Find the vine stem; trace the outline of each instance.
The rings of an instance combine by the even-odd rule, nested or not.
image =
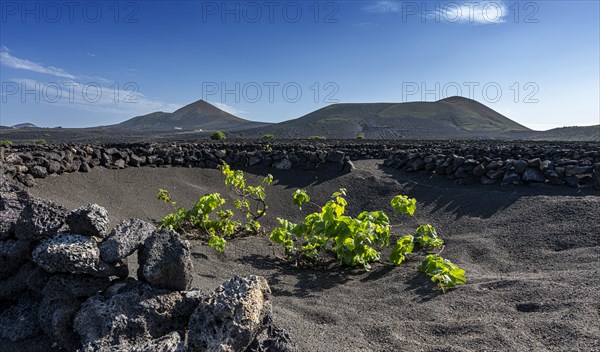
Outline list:
[[[321,209],[323,207],[319,205],[318,204],[311,201],[309,201],[304,204],[307,204],[311,205],[313,206],[317,208],[317,209]]]
[[[437,255],[440,256],[440,255],[445,248],[445,244],[444,246],[443,244],[440,250]]]

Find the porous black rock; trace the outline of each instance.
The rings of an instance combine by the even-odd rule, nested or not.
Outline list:
[[[81,306],[75,317],[74,324],[74,329],[81,337],[83,351],[111,350],[120,351],[138,350],[151,340],[158,339],[174,332],[183,333],[191,314],[205,296],[199,291],[174,292],[167,290],[157,289],[146,283],[133,280],[114,282],[104,294],[97,294],[87,299]]]
[[[81,172],[88,173],[91,169],[89,164],[85,162],[84,162],[80,165],[79,170]]]
[[[154,231],[146,240],[144,244],[138,251],[138,278],[147,282],[158,288],[183,291],[191,288],[192,276],[192,265],[190,247],[189,242],[180,239],[176,232],[163,228]]]
[[[520,185],[523,183],[521,178],[517,173],[513,171],[508,171],[510,172],[505,173],[501,183],[502,186],[513,185]]]
[[[30,174],[35,178],[46,178],[48,175],[48,171],[45,166],[35,165],[30,170]]]
[[[528,166],[528,162],[525,160],[514,160],[513,163],[514,171],[519,174],[521,174],[525,172]]]
[[[104,263],[100,259],[100,252],[95,240],[93,238],[69,233],[60,233],[53,237],[45,240],[35,248],[32,254],[32,258],[34,262],[49,273],[57,273],[88,274],[107,277],[112,276],[126,277],[129,274],[127,268],[123,266],[115,266]]]
[[[44,296],[51,299],[61,299],[86,298],[106,289],[111,283],[110,279],[106,277],[101,277],[79,274],[57,274],[51,276],[43,289]]]
[[[479,164],[474,168],[472,172],[474,176],[480,177],[485,175],[487,171],[486,168],[483,164]]]
[[[61,165],[58,161],[52,160],[48,162],[48,172],[52,174],[60,173],[61,171]]]
[[[65,218],[67,213],[67,209],[53,202],[32,197],[27,201],[25,206],[21,212],[18,220],[15,226],[15,233],[17,238],[27,240],[38,240],[53,236],[61,229],[65,222]]]
[[[16,225],[22,211],[25,206],[29,196],[26,192],[21,191],[17,192],[12,192],[0,191],[0,240],[7,239],[14,236]]]
[[[343,163],[345,154],[343,152],[339,151],[330,151],[332,152],[328,152],[326,157],[325,160],[331,162],[342,164]]]
[[[17,173],[16,179],[24,185],[28,187],[32,187],[36,184],[33,176],[30,174],[19,173],[18,175]]]
[[[142,246],[148,237],[156,230],[156,226],[144,221],[136,219],[122,220],[109,234],[100,246],[100,256],[102,260],[108,263],[112,263],[124,259],[133,253]]]
[[[1,340],[4,339],[15,342],[35,337],[35,336],[39,335],[40,329],[37,318],[39,305],[38,303],[28,298],[21,298],[17,304],[5,310],[0,314],[0,345],[2,344]]]
[[[192,352],[205,351],[209,352],[218,351],[245,351],[253,342],[256,338],[272,322],[272,308],[270,299],[271,291],[265,278],[257,276],[250,276],[246,278],[235,276],[217,288],[198,306],[190,318],[188,329],[187,349]]]
[[[527,183],[531,183],[535,182],[537,183],[541,183],[545,182],[545,178],[541,171],[537,168],[529,167],[524,172],[522,177],[523,181]]]
[[[51,298],[45,295],[40,304],[37,319],[44,333],[54,341],[58,343],[62,348],[68,351],[75,351],[79,349],[81,345],[79,335],[74,331],[73,322],[76,314],[80,308],[81,302],[74,298]]]
[[[8,240],[0,241],[0,279],[3,279],[14,274],[29,258],[31,251],[31,245],[29,241],[17,240],[12,240]]]
[[[23,187],[17,183],[9,180],[2,175],[0,175],[0,192],[15,192],[22,191]]]
[[[253,342],[246,350],[246,352],[296,352],[297,350],[288,333],[284,330],[271,323],[268,327],[258,334]]]
[[[108,212],[106,209],[96,204],[89,204],[74,210],[68,214],[65,220],[70,229],[71,232],[81,235],[98,237],[103,238],[108,234],[110,223]]]
[[[28,287],[27,282],[29,277],[35,269],[35,265],[30,262],[27,262],[22,266],[12,275],[0,281],[0,300],[18,300],[22,295],[28,291]]]

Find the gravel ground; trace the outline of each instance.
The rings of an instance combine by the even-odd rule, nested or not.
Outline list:
[[[409,219],[396,219],[404,225],[394,228],[394,237],[410,233],[419,224],[432,223],[446,242],[443,256],[467,270],[468,284],[442,296],[416,269],[423,256],[418,255],[398,268],[384,263],[375,264],[371,271],[339,268],[335,263],[320,269],[301,269],[277,259],[267,238],[244,238],[229,241],[225,253],[219,255],[200,241],[192,241],[195,273],[194,286],[211,290],[235,274],[246,275],[253,274],[265,276],[272,288],[276,323],[289,332],[301,351],[600,351],[600,221],[600,197],[597,192],[548,186],[505,188],[497,186],[464,186],[430,175],[405,173],[381,168],[382,160],[356,161],[357,170],[350,173],[269,170],[275,177],[274,185],[266,189],[269,214],[264,225],[271,229],[277,216],[297,221],[313,209],[307,207],[301,213],[291,204],[291,194],[298,188],[305,188],[316,203],[322,203],[339,187],[348,188],[348,213],[355,216],[359,211],[381,209],[391,212],[389,201],[395,194],[407,194],[418,199],[416,217]],[[149,168],[114,170],[95,168],[88,174],[76,173],[39,180],[32,193],[73,208],[92,202],[107,208],[115,225],[119,220],[132,217],[156,221],[171,209],[155,199],[157,188],[169,189],[179,205],[189,206],[205,193],[217,191],[229,196],[218,170],[171,168]],[[21,345],[22,350],[48,350],[42,341]],[[253,170],[248,173],[249,180],[259,181],[268,170]],[[389,254],[384,252],[382,258],[387,261]]]

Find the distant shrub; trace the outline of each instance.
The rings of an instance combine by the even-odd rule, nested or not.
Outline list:
[[[314,140],[325,140],[326,138],[322,136],[310,136],[309,139]]]
[[[40,145],[48,144],[46,143],[48,142],[44,139],[37,139],[39,140],[35,140],[34,143]]]
[[[8,146],[13,144],[13,142],[9,140],[0,140],[0,145],[3,145]]]
[[[226,136],[224,132],[220,131],[215,131],[210,137],[210,139],[215,140],[222,140],[226,139]]]
[[[272,134],[264,134],[263,137],[263,139],[273,139],[274,137],[274,135]]]
[[[364,134],[360,133],[362,134],[357,135],[356,138],[358,140],[364,140],[365,138]]]

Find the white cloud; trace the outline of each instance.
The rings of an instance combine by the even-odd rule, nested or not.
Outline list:
[[[25,103],[38,103],[55,104],[83,111],[103,113],[109,115],[118,115],[122,118],[128,118],[157,111],[171,112],[181,107],[179,104],[166,103],[158,99],[150,98],[137,91],[137,87],[130,86],[117,89],[112,86],[108,86],[97,83],[81,83],[67,80],[63,81],[43,82],[30,79],[13,79],[12,82],[20,85],[18,91],[19,92],[36,90],[37,96],[30,94],[26,96],[13,95],[6,96],[6,100],[16,99]]]
[[[211,104],[228,113],[237,116],[238,116],[248,113],[245,111],[243,111],[231,106],[224,103],[218,102],[208,102]]]
[[[503,1],[464,1],[458,2],[436,3],[436,9],[427,12],[427,18],[439,22],[461,23],[482,24],[493,24],[504,23],[505,19],[508,14],[508,9]]]
[[[10,51],[4,45],[0,50],[0,63],[8,67],[36,72],[50,75],[63,78],[74,79],[76,78],[76,76],[65,71],[65,70],[51,66],[44,66],[40,64],[24,59],[19,58],[12,55]]]
[[[81,75],[77,76],[59,68],[44,65],[13,56],[7,47],[3,46],[0,49],[0,63],[8,67],[46,74],[59,78],[55,80],[39,81],[27,78],[13,79],[12,82],[18,85],[14,94],[2,93],[4,101],[16,100],[22,103],[31,103],[54,104],[83,111],[103,113],[109,115],[117,115],[123,119],[158,111],[172,112],[181,107],[179,104],[168,103],[158,99],[148,97],[142,93],[135,82],[116,82],[102,77]],[[232,111],[238,111],[232,107]],[[37,94],[29,93],[33,91]]]
[[[398,1],[384,0],[380,0],[364,7],[363,10],[370,13],[396,13],[400,11],[400,2]]]
[[[415,19],[425,18],[430,21],[450,23],[491,24],[504,23],[509,11],[504,0],[488,1],[439,1],[419,2],[416,1],[408,2],[389,0],[372,1],[369,5],[363,7],[362,10],[368,13],[401,13],[404,19],[411,17]]]

